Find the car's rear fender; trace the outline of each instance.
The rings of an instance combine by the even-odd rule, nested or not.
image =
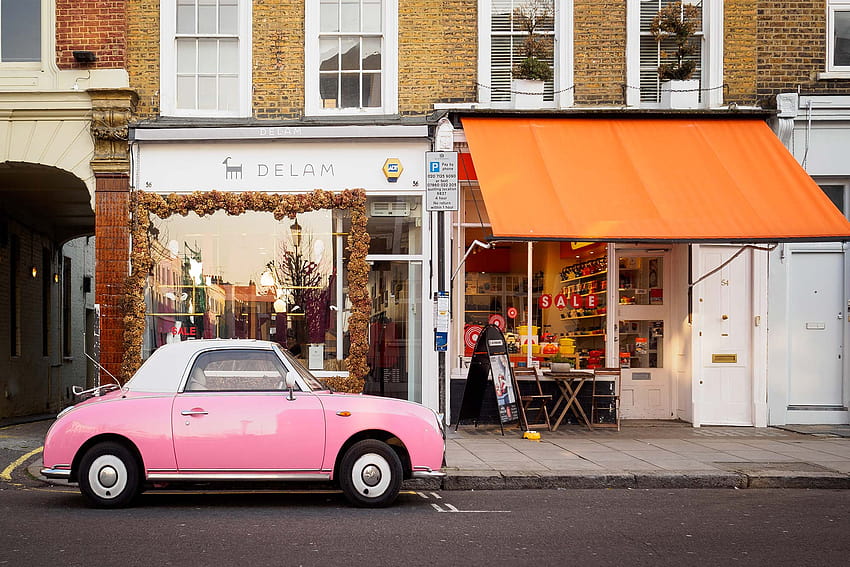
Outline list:
[[[111,442],[118,443],[124,446],[133,454],[143,478],[146,476],[145,473],[144,462],[140,452],[134,443],[126,437],[112,433],[104,433],[93,437],[85,442],[76,453],[72,462],[71,475],[70,480],[73,482],[78,482],[78,475],[80,464],[84,455],[91,447],[104,442]]]
[[[401,462],[405,479],[412,477],[412,468],[409,454],[407,449],[403,442],[395,435],[387,431],[378,429],[362,430],[348,438],[342,445],[336,456],[332,475],[332,479],[336,479],[343,458],[348,449],[356,443],[363,440],[372,439],[381,441],[388,444],[397,454]]]

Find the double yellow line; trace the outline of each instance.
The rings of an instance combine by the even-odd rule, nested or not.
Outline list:
[[[43,451],[43,446],[42,446],[20,457],[7,466],[0,474],[0,481],[10,482],[12,472],[19,466],[35,455]]]

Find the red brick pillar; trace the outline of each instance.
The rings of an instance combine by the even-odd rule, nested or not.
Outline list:
[[[100,365],[123,383],[130,376],[121,376],[121,368],[124,355],[124,322],[123,303],[125,283],[130,273],[130,167],[128,138],[129,124],[138,100],[135,92],[123,89],[89,89],[92,102],[91,131],[95,147],[91,166],[95,176],[95,301],[100,307]],[[113,382],[109,375],[101,371],[100,384]]]
[[[100,364],[112,375],[124,381],[129,377],[120,377],[124,350],[123,346],[124,314],[122,308],[125,282],[129,274],[129,250],[130,242],[129,219],[129,176],[121,174],[97,174],[96,178],[95,277],[95,301],[100,307]],[[114,381],[101,370],[100,383],[105,384]]]

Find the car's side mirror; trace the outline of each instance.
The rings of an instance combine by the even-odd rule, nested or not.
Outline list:
[[[294,400],[294,389],[296,385],[296,373],[291,370],[287,372],[285,379],[286,386],[289,391],[288,400]]]

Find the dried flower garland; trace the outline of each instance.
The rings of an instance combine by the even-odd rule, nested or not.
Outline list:
[[[186,217],[191,211],[201,216],[209,215],[221,210],[230,215],[239,215],[248,211],[273,213],[276,220],[294,219],[296,214],[325,209],[346,209],[350,212],[351,226],[348,242],[349,257],[348,268],[349,295],[353,309],[349,320],[350,346],[347,364],[352,386],[365,379],[369,371],[367,362],[368,342],[368,321],[371,305],[368,289],[369,266],[366,261],[370,239],[367,229],[366,194],[361,188],[337,193],[323,190],[300,194],[284,194],[249,192],[236,193],[216,191],[203,192],[199,191],[184,195],[170,194],[166,196],[137,190],[131,194],[131,273],[127,281],[124,302],[124,352],[121,370],[122,381],[128,380],[141,364],[141,351],[145,326],[146,308],[144,294],[147,279],[153,267],[149,237],[151,224],[150,213],[163,219],[176,214]]]

